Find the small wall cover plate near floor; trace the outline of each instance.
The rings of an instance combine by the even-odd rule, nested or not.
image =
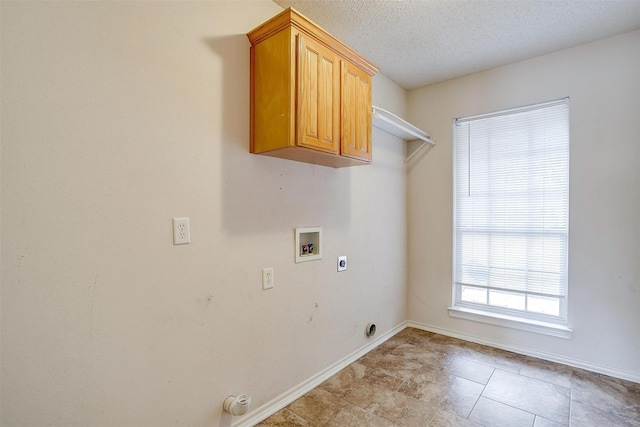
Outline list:
[[[337,260],[337,271],[339,272],[347,270],[347,256],[339,256]]]

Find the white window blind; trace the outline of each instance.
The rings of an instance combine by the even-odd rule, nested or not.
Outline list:
[[[521,317],[563,322],[566,318],[568,230],[569,162],[569,98],[562,100],[483,115],[456,119],[454,125],[455,158],[454,281],[454,305],[513,315]]]

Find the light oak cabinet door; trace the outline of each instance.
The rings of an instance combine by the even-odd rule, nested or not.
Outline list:
[[[371,77],[361,69],[342,60],[341,65],[341,129],[341,155],[371,162],[371,114],[372,110],[371,99]]]
[[[320,44],[298,34],[298,53],[297,64],[298,68],[297,83],[297,137],[298,145],[316,149],[335,154],[339,153],[340,139],[340,60],[334,53]]]

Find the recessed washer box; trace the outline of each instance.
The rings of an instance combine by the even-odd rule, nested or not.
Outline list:
[[[307,228],[295,228],[295,262],[297,263],[315,260],[322,259],[322,227],[309,227]]]

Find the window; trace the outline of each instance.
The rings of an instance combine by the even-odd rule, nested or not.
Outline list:
[[[569,161],[569,98],[562,100],[504,111],[454,120],[455,169],[454,200],[454,308],[472,309],[493,315],[502,315],[535,321],[566,323],[567,288]]]

